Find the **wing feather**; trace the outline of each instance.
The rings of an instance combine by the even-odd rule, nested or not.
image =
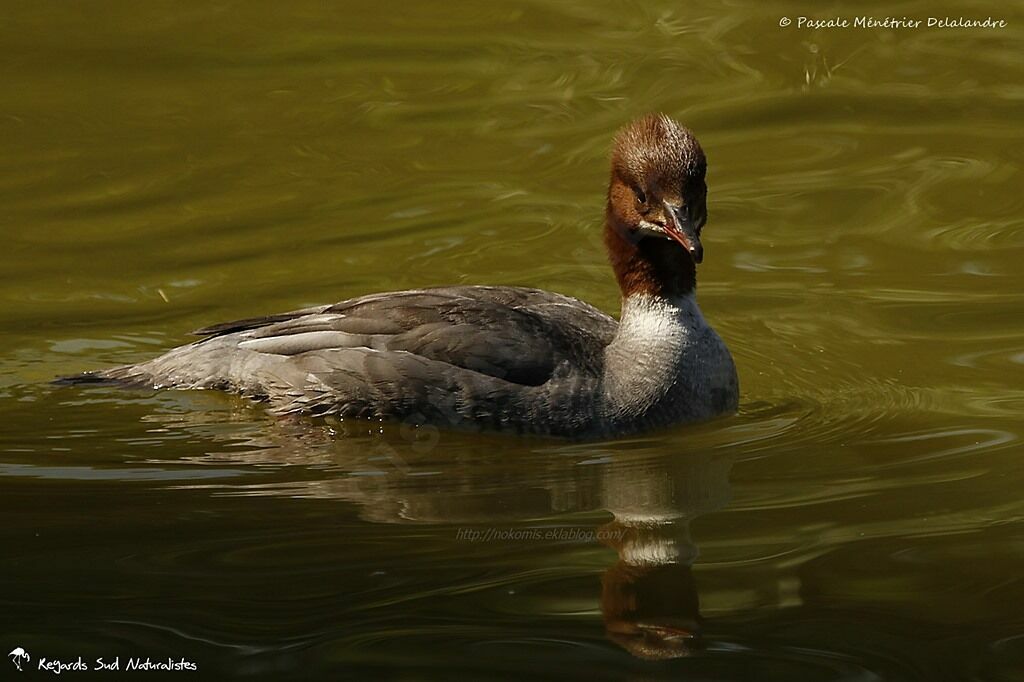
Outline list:
[[[615,320],[579,300],[539,290],[510,287],[452,287],[368,295],[334,304],[263,317],[245,319],[203,328],[197,332],[212,338],[239,333],[239,347],[263,353],[295,357],[327,351],[362,348],[377,351],[404,352],[429,361],[440,362],[520,385],[539,386],[569,366],[585,374],[597,375],[603,361],[603,350],[615,332]],[[384,374],[398,370],[385,354],[364,356],[361,370]],[[398,363],[406,372],[418,364]]]

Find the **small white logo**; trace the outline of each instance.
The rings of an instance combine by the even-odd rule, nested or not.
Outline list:
[[[21,647],[17,647],[8,654],[12,661],[19,671],[22,671],[22,662],[28,664],[31,660],[30,655]]]

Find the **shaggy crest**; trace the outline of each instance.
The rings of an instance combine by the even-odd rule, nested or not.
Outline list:
[[[642,182],[654,180],[678,185],[690,178],[703,178],[706,171],[706,160],[703,150],[690,130],[680,125],[664,114],[651,114],[638,119],[621,129],[615,137],[612,159],[613,169],[625,175],[628,180]],[[652,179],[647,175],[656,169],[664,175]]]

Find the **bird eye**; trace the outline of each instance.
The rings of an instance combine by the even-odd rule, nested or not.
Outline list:
[[[646,203],[646,196],[642,189],[638,187],[634,187],[633,190],[636,196],[638,203],[642,204]]]

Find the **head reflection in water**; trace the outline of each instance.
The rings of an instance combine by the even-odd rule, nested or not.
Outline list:
[[[606,526],[605,537],[613,538],[604,542],[620,552],[620,558],[613,567],[607,570],[602,579],[601,608],[609,638],[637,657],[648,659],[662,659],[686,656],[699,646],[701,621],[697,588],[692,573],[692,560],[650,557],[647,561],[623,557],[631,552],[630,546],[642,545],[650,541],[660,542],[659,534],[670,532],[671,524],[647,528],[613,523]]]
[[[618,553],[618,561],[602,577],[601,608],[609,638],[637,657],[648,659],[663,659],[687,656],[700,646],[701,619],[698,592],[691,570],[699,552],[690,535],[690,523],[695,517],[723,508],[728,502],[730,493],[728,479],[732,459],[698,454],[674,454],[653,460],[647,467],[625,467],[603,479],[602,505],[616,517],[602,529],[604,542]]]

